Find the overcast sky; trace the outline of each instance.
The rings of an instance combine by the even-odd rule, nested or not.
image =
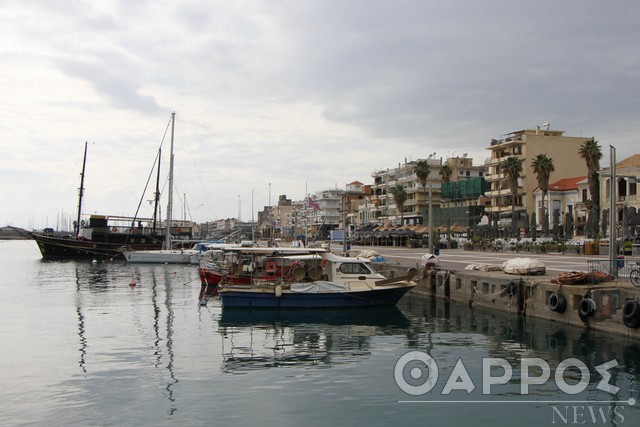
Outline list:
[[[609,144],[616,147],[618,161],[638,151],[640,99],[640,1],[426,1],[318,0],[210,1],[96,1],[4,0],[0,9],[0,86],[2,90],[0,129],[0,223],[32,228],[54,227],[61,212],[75,216],[84,142],[89,140],[84,209],[86,213],[134,215],[172,112],[176,111],[174,216],[201,221],[234,217],[250,220],[252,203],[256,212],[283,193],[296,201],[325,188],[342,188],[351,181],[372,182],[371,172],[432,154],[445,158],[468,153],[479,165],[489,156],[489,141],[515,130],[532,129],[547,122],[571,136],[596,137],[604,151],[603,167],[608,165]],[[145,201],[140,215],[151,216],[151,206]],[[168,155],[162,164],[165,184]],[[153,182],[144,200],[152,198]],[[162,152],[169,152],[168,135]]]

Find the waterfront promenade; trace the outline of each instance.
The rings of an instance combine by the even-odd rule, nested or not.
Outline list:
[[[531,258],[542,261],[545,265],[547,272],[545,276],[551,278],[562,272],[577,271],[587,271],[587,260],[608,260],[606,255],[583,255],[554,253],[540,254],[524,252],[506,251],[497,252],[489,251],[468,251],[461,249],[441,249],[439,259],[441,269],[457,271],[464,270],[467,265],[478,263],[501,264],[509,259],[518,258]],[[352,246],[352,252],[367,249],[375,250],[383,257],[404,267],[415,267],[416,263],[420,263],[421,258],[429,249],[400,247],[378,246]]]

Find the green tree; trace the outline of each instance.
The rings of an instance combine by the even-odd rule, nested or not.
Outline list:
[[[532,161],[531,165],[537,180],[538,186],[543,194],[543,215],[548,216],[548,201],[549,181],[551,174],[555,169],[552,158],[550,158],[545,154],[538,154]],[[548,231],[548,226],[547,229],[543,230],[543,234],[547,237]],[[547,199],[547,203],[545,207],[545,197]],[[543,222],[544,224],[548,224],[548,222]]]
[[[512,225],[512,237],[516,237],[517,228],[516,227],[515,208],[518,190],[518,181],[524,168],[522,167],[523,160],[515,156],[511,156],[501,162],[500,167],[502,172],[504,173],[508,180],[508,185],[511,192],[511,201],[512,213],[511,217]]]
[[[397,209],[400,213],[401,217],[401,225],[403,224],[404,210],[404,204],[408,197],[407,193],[402,185],[397,185],[389,190],[394,198],[396,205]]]
[[[415,165],[414,172],[420,184],[423,188],[424,198],[424,203],[423,218],[426,218],[427,204],[427,199],[426,186],[428,178],[431,172],[430,166],[427,160],[418,160]]]
[[[440,172],[438,173],[441,175],[443,183],[447,183],[450,182],[452,174],[453,174],[453,170],[448,164],[444,164],[441,168]]]
[[[593,137],[585,140],[579,149],[578,153],[586,162],[588,173],[588,185],[591,198],[589,217],[587,223],[587,233],[589,238],[596,238],[599,222],[600,202],[599,179],[600,160],[602,159],[602,150],[597,140]]]

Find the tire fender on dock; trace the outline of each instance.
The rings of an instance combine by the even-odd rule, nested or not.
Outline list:
[[[552,292],[549,297],[548,305],[551,310],[558,313],[565,313],[567,306],[567,302],[565,297],[561,293],[557,292]]]
[[[623,321],[624,325],[630,328],[638,328],[640,325],[640,305],[637,301],[633,300],[628,300],[623,306]]]

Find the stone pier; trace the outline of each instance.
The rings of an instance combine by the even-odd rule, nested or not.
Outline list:
[[[551,283],[551,276],[524,276],[507,274],[503,272],[488,272],[471,270],[455,271],[432,269],[424,271],[419,277],[418,285],[412,292],[448,301],[457,302],[480,308],[510,313],[518,316],[533,317],[614,334],[640,339],[640,327],[626,326],[623,320],[623,308],[628,301],[640,302],[640,289],[626,282],[606,282],[590,285],[563,285]],[[631,321],[627,313],[627,324],[640,323]],[[633,307],[633,303],[626,308]]]

